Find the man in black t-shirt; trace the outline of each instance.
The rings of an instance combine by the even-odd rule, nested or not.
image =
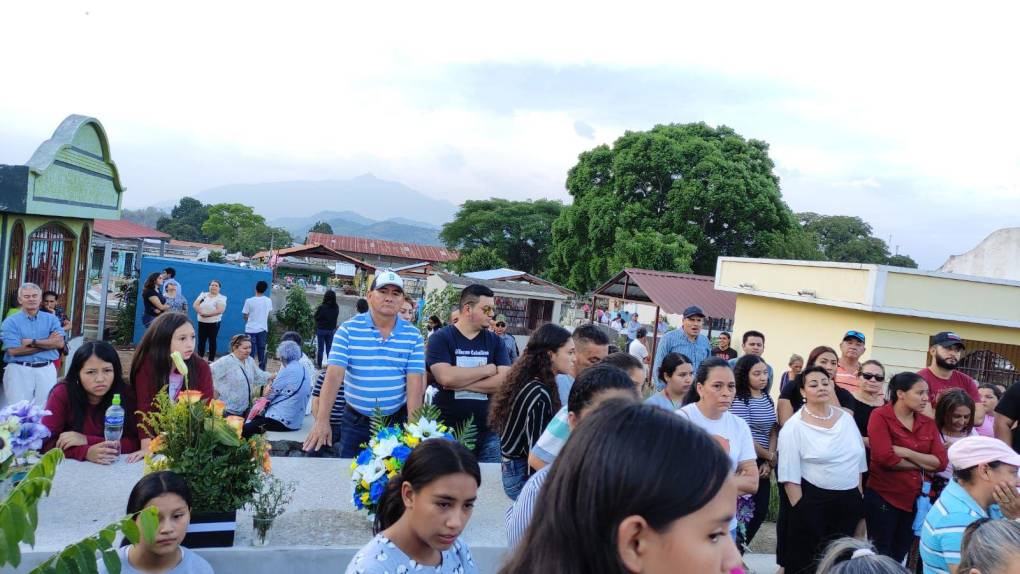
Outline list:
[[[1015,425],[1020,418],[1020,383],[1013,383],[1005,392],[995,408],[994,432],[996,437],[1012,447],[1015,451],[1020,452],[1020,425]]]
[[[502,385],[511,366],[506,347],[501,339],[488,328],[494,313],[494,293],[487,287],[478,284],[466,287],[461,293],[458,322],[436,331],[429,339],[426,354],[427,384],[440,389],[432,402],[441,409],[444,425],[454,428],[471,418],[478,431],[475,452],[480,462],[501,462],[500,437],[488,429],[489,398]]]

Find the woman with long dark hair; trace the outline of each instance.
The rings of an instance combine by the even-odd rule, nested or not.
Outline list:
[[[133,419],[134,408],[126,402],[125,389],[120,360],[117,352],[108,342],[85,342],[73,355],[65,378],[57,383],[47,400],[46,409],[51,413],[43,418],[42,422],[52,433],[44,448],[44,452],[52,448],[61,448],[67,458],[101,464],[111,464],[120,453],[132,453],[138,449],[138,438]],[[125,411],[124,432],[119,444],[106,441],[104,433],[104,414],[112,403],[115,395],[119,396]]]
[[[662,386],[662,390],[651,395],[644,403],[652,404],[672,412],[683,406],[683,401],[693,382],[693,366],[691,360],[684,354],[672,352],[664,356],[658,372],[659,382]]]
[[[512,499],[516,499],[529,476],[528,455],[561,405],[555,378],[557,374],[574,375],[575,346],[570,333],[558,325],[547,323],[538,329],[531,337],[523,353],[508,373],[506,381],[494,398],[490,408],[489,423],[491,430],[500,434],[504,491]]]
[[[744,355],[735,363],[734,372],[736,395],[730,410],[735,415],[744,420],[750,428],[754,442],[759,483],[758,489],[753,498],[754,506],[752,518],[748,523],[742,540],[743,544],[749,545],[766,517],[770,505],[771,495],[771,474],[776,465],[777,453],[778,428],[775,403],[766,391],[768,380],[768,366],[759,355]]]
[[[429,571],[477,574],[478,570],[467,545],[458,539],[470,519],[481,482],[480,468],[473,454],[459,442],[439,438],[425,441],[414,449],[399,472],[390,479],[380,500],[374,523],[375,538],[359,550],[346,569],[347,574],[380,574],[394,572],[416,572],[427,566]]]
[[[339,311],[335,290],[327,290],[323,297],[322,303],[317,307],[314,317],[316,325],[316,334],[317,347],[316,362],[317,368],[322,369],[323,360],[328,358],[333,336],[336,330]]]
[[[163,275],[158,272],[153,272],[146,279],[143,285],[142,296],[143,309],[142,320],[144,326],[148,327],[156,317],[163,313],[167,312],[169,308],[166,304],[166,299],[162,293]]]
[[[715,439],[683,418],[655,406],[608,401],[582,420],[555,461],[536,504],[536,511],[522,541],[499,572],[505,574],[552,572],[559,574],[618,574],[622,573],[727,574],[741,565],[740,556],[727,530],[734,514],[737,490],[729,459]],[[695,488],[685,488],[680,485],[699,485]]]
[[[211,371],[207,362],[195,353],[195,330],[187,316],[181,313],[167,313],[157,318],[146,331],[135,351],[131,365],[128,393],[139,413],[149,413],[153,408],[153,400],[160,391],[166,388],[171,400],[176,401],[180,392],[187,389],[200,391],[204,400],[212,399],[214,395]],[[140,460],[151,441],[147,430],[140,422],[138,431],[142,449],[128,457],[129,462]],[[187,377],[177,371],[171,358],[173,352],[179,352],[187,368]]]
[[[181,546],[190,523],[192,502],[189,489],[183,478],[170,471],[160,471],[145,475],[136,484],[130,493],[127,505],[127,513],[138,521],[137,514],[149,507],[155,507],[158,511],[158,528],[155,539],[151,542],[141,539],[138,544],[130,544],[125,538],[118,552],[122,572],[185,572],[191,574],[213,574],[213,570],[206,560],[189,549]],[[104,559],[97,561],[99,574],[108,574]]]
[[[781,392],[777,407],[777,414],[780,427],[782,427],[789,418],[803,406],[804,399],[795,380]],[[819,346],[811,350],[805,368],[817,366],[822,367],[828,374],[830,378],[835,377],[838,366],[838,355],[835,350],[827,346]],[[855,400],[850,392],[840,387],[836,386],[830,398],[831,404],[835,407],[840,407],[852,413]]]

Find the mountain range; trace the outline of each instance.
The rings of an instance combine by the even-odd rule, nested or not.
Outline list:
[[[442,245],[437,233],[443,224],[453,219],[458,207],[450,201],[430,197],[399,182],[382,180],[369,173],[347,180],[293,181],[246,184],[233,184],[215,187],[190,195],[206,204],[239,203],[250,206],[272,226],[285,228],[301,241],[316,221],[327,221],[336,235],[348,235],[404,242]],[[168,212],[175,206],[176,200],[153,206]],[[405,214],[413,214],[414,218],[406,218]]]

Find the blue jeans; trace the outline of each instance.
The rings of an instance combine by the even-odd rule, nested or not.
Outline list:
[[[510,499],[516,501],[529,477],[528,468],[528,463],[526,458],[518,458],[516,459],[504,459],[502,462],[502,480],[504,491]]]
[[[322,368],[323,360],[328,358],[332,342],[334,330],[328,329],[316,329],[317,350],[316,363],[317,367]]]
[[[371,437],[371,418],[360,413],[348,404],[344,411],[341,424],[342,429],[340,444],[340,458],[356,458],[362,450],[362,444],[368,443]],[[390,424],[403,424],[407,419],[406,405],[388,417]]]
[[[255,333],[245,333],[250,337],[254,353],[260,366],[260,369],[265,370],[267,358],[266,353],[266,348],[268,341],[268,331],[262,331]]]
[[[500,441],[500,437],[496,434],[490,431],[484,431],[477,437],[475,452],[477,459],[479,463],[500,463],[502,460],[502,455]]]

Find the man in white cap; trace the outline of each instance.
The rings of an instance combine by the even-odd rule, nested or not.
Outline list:
[[[424,340],[414,325],[398,317],[404,295],[402,278],[390,270],[380,270],[373,281],[368,296],[369,312],[357,315],[344,322],[336,331],[328,358],[326,376],[322,386],[314,425],[304,444],[304,451],[314,451],[325,445],[332,445],[330,413],[342,380],[347,403],[342,418],[340,457],[353,459],[360,453],[360,445],[370,440],[370,419],[377,409],[393,423],[401,423],[422,404],[424,395],[423,379],[425,371]]]
[[[973,436],[960,439],[948,449],[949,464],[954,468],[954,480],[950,481],[927,514],[922,527],[920,550],[925,574],[956,573],[960,558],[961,542],[965,528],[974,521],[983,518],[999,519],[1005,517],[1013,519],[1020,517],[1020,497],[1016,491],[1019,483],[1020,456],[1001,441],[989,437]]]

